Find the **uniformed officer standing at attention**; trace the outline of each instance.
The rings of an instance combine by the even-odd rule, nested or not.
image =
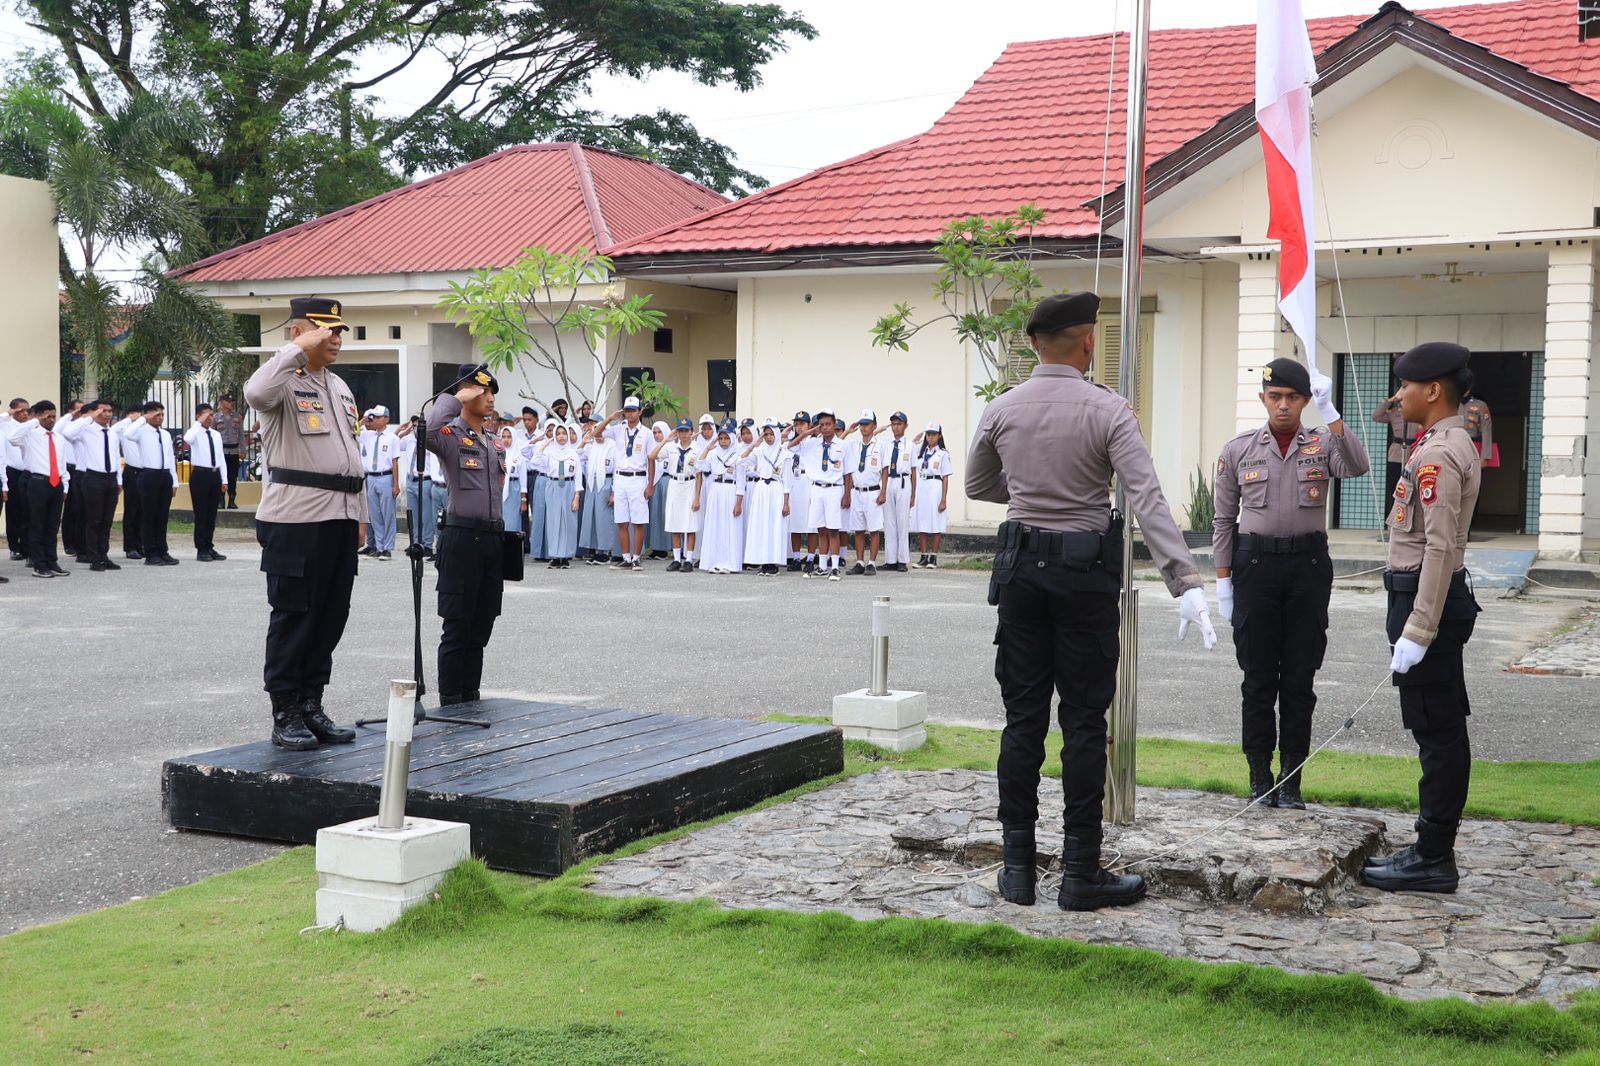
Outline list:
[[[1326,535],[1327,505],[1332,480],[1367,474],[1371,463],[1358,437],[1349,432],[1332,401],[1332,380],[1320,373],[1313,378],[1301,363],[1280,357],[1263,368],[1261,400],[1268,414],[1265,426],[1237,435],[1222,448],[1216,481],[1213,547],[1220,614],[1232,621],[1237,658],[1242,670],[1242,744],[1248,765],[1252,801],[1264,799],[1260,806],[1303,809],[1298,768],[1308,756],[1316,697],[1313,682],[1325,654],[1333,574]],[[1313,399],[1328,429],[1310,429],[1301,422],[1304,409]],[[1277,792],[1271,767],[1274,747],[1281,752]]]
[[[242,447],[246,439],[242,414],[235,409],[234,397],[230,394],[222,394],[211,427],[222,437],[226,475],[224,486],[226,493],[225,509],[237,509],[237,485]]]
[[[365,485],[357,439],[359,428],[353,392],[331,369],[339,354],[345,328],[337,301],[319,298],[291,299],[291,340],[251,375],[242,392],[257,414],[267,472],[255,522],[271,610],[265,646],[264,687],[272,701],[272,742],[279,747],[305,751],[324,743],[352,743],[356,733],[329,720],[321,696],[331,677],[332,657],[347,623],[357,563],[357,528],[367,517]]]
[[[1120,396],[1084,378],[1093,363],[1098,296],[1088,292],[1048,296],[1034,309],[1026,328],[1040,362],[1030,378],[987,406],[970,448],[965,484],[969,498],[1009,504],[998,538],[989,600],[998,606],[996,673],[1007,713],[998,765],[1004,865],[998,876],[1000,892],[1010,902],[1032,905],[1035,892],[1037,793],[1053,689],[1059,694],[1065,791],[1063,873],[1058,902],[1063,909],[1082,910],[1135,903],[1145,895],[1143,877],[1110,873],[1100,866],[1107,739],[1106,711],[1114,695],[1118,656],[1123,519],[1112,513],[1108,500],[1113,472],[1122,484],[1170,593],[1180,599],[1180,640],[1191,622],[1200,625],[1207,649],[1216,644],[1198,570],[1170,513],[1133,410]]]
[[[1386,452],[1386,491],[1392,492],[1405,461],[1406,452],[1421,431],[1421,427],[1405,419],[1401,412],[1398,396],[1391,396],[1380,403],[1372,415],[1372,421],[1388,426],[1388,444]]]
[[[503,546],[502,490],[506,471],[505,455],[485,433],[485,421],[493,416],[498,384],[485,365],[460,367],[462,386],[452,395],[440,394],[429,413],[424,446],[439,458],[448,492],[448,506],[441,518],[437,555],[438,612],[443,622],[438,657],[438,685],[441,707],[479,700],[484,651],[503,603]]]
[[[1464,426],[1483,462],[1488,463],[1493,459],[1492,413],[1488,403],[1475,396],[1468,396],[1462,404],[1460,410]]]
[[[1416,843],[1392,856],[1369,860],[1362,877],[1368,885],[1387,891],[1455,892],[1459,877],[1452,850],[1468,791],[1472,758],[1466,721],[1471,709],[1464,679],[1463,654],[1480,610],[1469,587],[1464,562],[1468,530],[1480,490],[1480,459],[1458,410],[1472,383],[1467,348],[1449,342],[1428,342],[1410,349],[1394,365],[1402,384],[1398,393],[1404,417],[1425,427],[1395,486],[1388,522],[1390,533],[1388,569],[1383,582],[1388,593],[1387,633],[1392,645],[1393,684],[1399,688],[1402,722],[1418,744],[1421,767]]]

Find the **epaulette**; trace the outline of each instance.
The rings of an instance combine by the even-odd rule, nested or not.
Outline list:
[[[440,431],[441,435],[448,436],[453,436],[454,434],[453,428],[447,425],[442,427]]]

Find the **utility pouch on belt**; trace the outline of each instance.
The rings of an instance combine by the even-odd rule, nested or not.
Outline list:
[[[1022,524],[1008,520],[1000,524],[996,536],[997,551],[993,561],[987,601],[992,606],[997,606],[999,601],[999,590],[1001,586],[1010,582],[1015,575],[1021,540]]]
[[[526,535],[520,531],[503,531],[501,535],[502,539],[502,549],[503,581],[522,581],[524,577],[524,566],[526,546]]]
[[[1123,570],[1123,552],[1125,532],[1125,517],[1120,511],[1112,510],[1108,528],[1101,541],[1100,562],[1107,573],[1120,578]]]

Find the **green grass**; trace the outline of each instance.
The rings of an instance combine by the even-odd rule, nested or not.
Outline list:
[[[1561,943],[1570,945],[1584,943],[1600,943],[1600,924],[1596,924],[1587,933],[1574,935],[1564,935],[1559,938]]]
[[[1474,761],[1467,816],[1600,826],[1600,761],[1568,763],[1534,762]],[[1415,810],[1419,765],[1414,758],[1324,750],[1304,772],[1303,791],[1307,799],[1324,804]],[[1247,797],[1248,793],[1243,757],[1235,745],[1141,736],[1138,742],[1137,781],[1144,786],[1195,789]],[[993,770],[998,756],[999,730],[929,724],[927,745],[899,755],[860,741],[847,741],[847,774],[886,765],[915,771],[948,767]],[[1042,773],[1060,777],[1059,734],[1053,734]],[[819,723],[827,719],[802,716],[771,716],[776,720]]]
[[[595,897],[576,886],[581,874],[546,882],[489,871],[474,861],[453,872],[433,901],[381,935],[296,934],[310,920],[315,879],[312,849],[303,849],[186,888],[0,940],[0,971],[8,976],[0,1039],[9,1061],[275,1062],[317,1057],[333,1062],[606,1064],[668,1066],[710,1063],[1183,1062],[1370,1062],[1379,1047],[1384,1063],[1477,1063],[1600,1062],[1600,1002],[1592,998],[1564,1013],[1544,1005],[1409,1004],[1380,994],[1359,977],[1299,977],[1262,967],[1205,965],[1138,950],[1029,938],[1000,926],[904,919],[856,922],[842,916],[723,910],[711,904]]]

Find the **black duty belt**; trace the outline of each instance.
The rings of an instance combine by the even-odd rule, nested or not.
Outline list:
[[[619,470],[614,472],[618,476],[647,476],[647,471],[623,470]]]
[[[1069,559],[1085,559],[1098,556],[1103,534],[1092,532],[1072,532],[1040,529],[1022,524],[1018,538],[1018,547],[1035,549],[1042,556]]]
[[[1384,588],[1388,591],[1406,593],[1413,593],[1419,590],[1420,580],[1420,571],[1396,571],[1390,570],[1385,572],[1383,580]],[[1467,583],[1467,570],[1464,568],[1451,573],[1450,588],[1465,587]]]
[[[1295,554],[1319,550],[1326,550],[1328,542],[1326,532],[1317,531],[1309,533],[1290,536],[1269,536],[1251,533],[1239,533],[1236,540],[1237,550],[1254,554]]]
[[[268,480],[275,483],[335,491],[351,494],[362,493],[365,489],[364,478],[357,476],[340,475],[321,472],[272,467],[268,470]]]
[[[459,528],[490,532],[504,532],[504,521],[497,519],[485,520],[466,517],[444,512],[440,517],[440,524],[448,528]]]

